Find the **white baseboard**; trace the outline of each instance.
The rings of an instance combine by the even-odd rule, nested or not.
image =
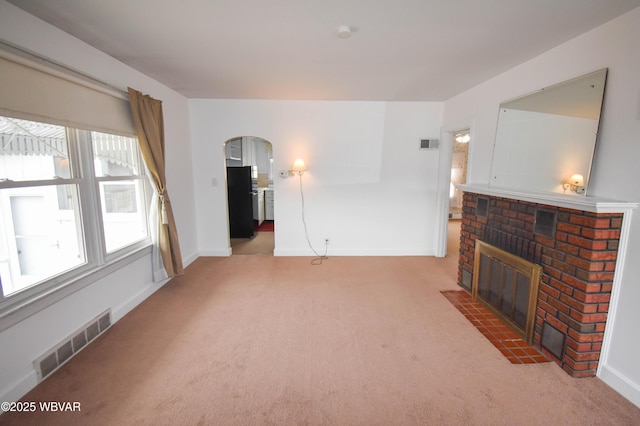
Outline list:
[[[192,263],[199,257],[200,257],[199,253],[194,253],[189,256],[183,258],[183,265],[185,269],[187,267]]]
[[[112,323],[115,323],[136,307],[146,299],[171,280],[167,279],[161,282],[149,284],[146,288],[136,294],[125,302],[116,307],[112,308]]]
[[[31,370],[29,373],[20,380],[9,385],[0,390],[0,401],[7,402],[16,402],[32,389],[38,384],[37,374],[36,374],[35,370]]]
[[[143,289],[120,305],[112,308],[112,323],[114,324],[132,310],[171,280],[168,279],[158,283],[149,283]],[[8,401],[10,402],[17,401],[21,398],[38,384],[37,374],[35,369],[31,369],[23,378],[1,389],[0,390],[0,401]],[[197,254],[182,260],[186,267],[198,258]]]
[[[337,250],[329,248],[327,252],[327,257],[336,256],[435,256],[435,250],[343,250],[339,249]],[[301,256],[316,257],[316,255],[308,249],[280,249],[276,248],[274,251],[274,256]],[[320,255],[324,254],[324,248],[322,251],[317,250]]]
[[[601,380],[630,401],[636,406],[640,407],[640,384],[633,382],[632,380],[625,376],[614,368],[608,365],[604,365],[600,368],[598,376]]]
[[[119,306],[112,309],[112,319],[113,323],[117,322],[120,319],[167,283],[171,279],[166,279],[157,283],[150,283],[146,288],[139,292],[127,301]],[[198,254],[193,254],[188,257],[183,259],[183,265],[185,268],[198,258]]]

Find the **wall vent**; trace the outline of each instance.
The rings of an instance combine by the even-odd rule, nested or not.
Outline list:
[[[421,139],[420,142],[420,149],[438,149],[439,147],[439,140],[437,139]]]
[[[47,377],[69,360],[89,343],[105,331],[111,326],[111,311],[107,310],[98,316],[39,357],[34,362],[35,368],[39,383]]]
[[[541,346],[546,349],[550,351],[556,358],[561,359],[563,358],[565,345],[565,339],[566,337],[564,333],[552,326],[548,322],[544,321],[541,334]]]
[[[557,219],[557,211],[550,211],[539,209],[537,209],[535,213],[535,218],[534,222],[533,229],[534,234],[545,236],[551,238],[555,238],[555,234]]]
[[[476,201],[476,216],[486,218],[488,215],[489,206],[489,202],[488,198],[480,197],[478,197]]]

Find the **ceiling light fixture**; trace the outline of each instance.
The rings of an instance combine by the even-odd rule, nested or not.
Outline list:
[[[462,143],[466,143],[470,141],[470,135],[467,133],[458,133],[460,134],[456,134],[455,137],[456,142]]]
[[[338,31],[337,34],[339,38],[349,38],[351,35],[351,28],[347,25],[340,25],[342,26],[338,27]]]

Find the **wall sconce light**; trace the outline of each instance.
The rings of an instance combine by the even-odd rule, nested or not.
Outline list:
[[[578,194],[582,194],[585,192],[583,175],[579,174],[573,174],[567,183],[566,182],[563,186],[566,192],[567,188],[568,189]]]
[[[296,159],[294,162],[293,167],[289,172],[290,175],[298,175],[300,176],[307,170],[304,161],[301,159]]]

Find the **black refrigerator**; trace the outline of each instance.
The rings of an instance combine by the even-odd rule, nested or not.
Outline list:
[[[254,227],[253,210],[252,166],[245,166],[243,167],[227,167],[227,187],[229,216],[230,238],[253,238],[255,231]]]

